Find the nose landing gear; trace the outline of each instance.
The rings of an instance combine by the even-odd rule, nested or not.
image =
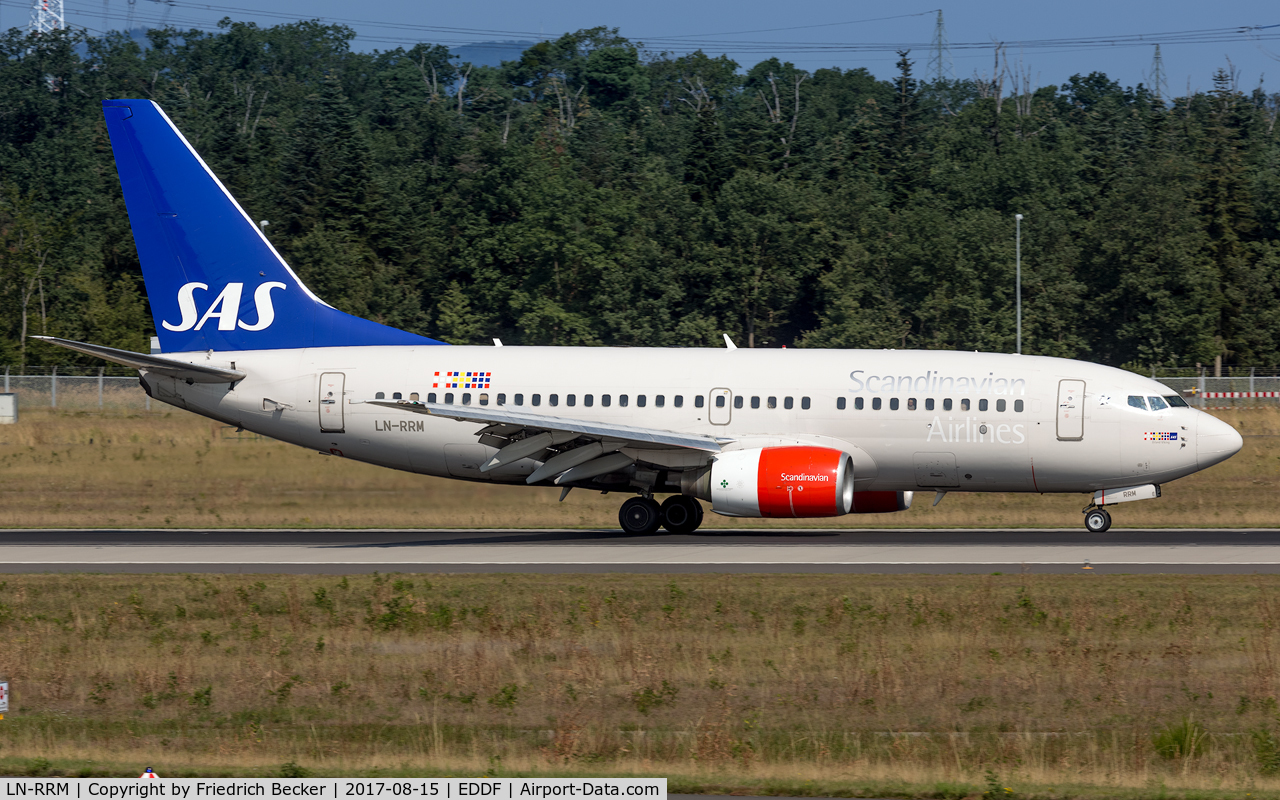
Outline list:
[[[1086,529],[1092,533],[1101,533],[1105,532],[1110,528],[1112,521],[1110,514],[1104,509],[1100,507],[1092,507],[1085,510],[1085,515],[1084,519]]]
[[[633,535],[653,535],[661,526],[673,534],[689,534],[698,528],[703,519],[703,510],[697,500],[691,497],[680,495],[673,495],[660,505],[651,498],[633,497],[624,502],[619,512],[619,522],[624,532]]]

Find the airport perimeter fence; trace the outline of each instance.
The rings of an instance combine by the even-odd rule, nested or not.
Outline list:
[[[153,404],[140,385],[137,373],[130,370],[130,375],[112,374],[113,368],[40,367],[28,366],[20,370],[16,367],[3,367],[3,393],[16,395],[19,410],[46,407],[75,411],[147,412],[152,410]]]
[[[123,367],[85,368],[67,367],[26,367],[21,369],[5,366],[3,370],[3,393],[16,395],[19,408],[49,407],[75,411],[148,412],[153,410],[153,403],[140,386],[137,374]],[[1237,369],[1232,377],[1212,377],[1205,375],[1151,376],[1181,394],[1190,403],[1200,408],[1229,409],[1256,407],[1280,408],[1280,375],[1267,374]],[[157,411],[164,404],[156,404]]]

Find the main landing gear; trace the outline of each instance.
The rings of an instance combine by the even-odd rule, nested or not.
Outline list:
[[[1100,507],[1085,508],[1085,515],[1084,519],[1086,529],[1092,533],[1101,533],[1105,532],[1110,528],[1112,521],[1110,514],[1104,509]]]
[[[619,513],[619,521],[624,532],[633,535],[653,535],[661,526],[673,534],[689,534],[698,528],[703,519],[703,509],[696,499],[682,495],[669,496],[661,505],[651,498],[639,497],[631,498],[624,502]]]

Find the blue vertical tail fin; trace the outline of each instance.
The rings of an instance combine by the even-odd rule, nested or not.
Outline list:
[[[374,345],[434,345],[440,342],[349,315],[324,303],[306,287],[155,102],[144,100],[107,100],[102,104],[162,352],[245,350]]]

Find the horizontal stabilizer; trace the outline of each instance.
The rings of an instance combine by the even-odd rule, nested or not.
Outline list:
[[[33,336],[33,338],[145,372],[162,375],[196,383],[231,383],[246,378],[246,373],[238,370],[190,363],[162,356],[143,354],[108,347],[45,336]]]

